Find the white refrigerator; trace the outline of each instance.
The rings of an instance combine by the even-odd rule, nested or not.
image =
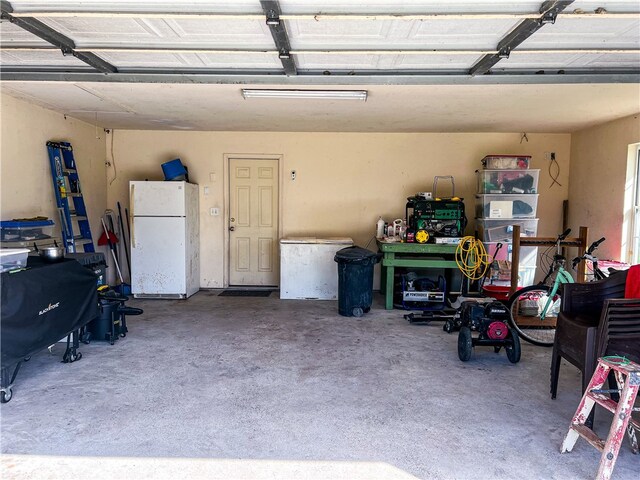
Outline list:
[[[187,298],[199,290],[200,276],[198,186],[184,181],[130,181],[131,247],[131,287],[134,298]]]

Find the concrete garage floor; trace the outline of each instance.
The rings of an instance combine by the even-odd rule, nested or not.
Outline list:
[[[512,366],[503,352],[496,355],[491,348],[478,348],[468,364],[457,360],[456,335],[443,333],[440,321],[427,326],[409,325],[398,311],[383,311],[381,295],[375,294],[373,311],[361,319],[339,317],[335,301],[280,301],[276,292],[268,298],[217,297],[214,291],[202,291],[187,301],[130,301],[146,310],[144,316],[129,319],[129,335],[112,346],[98,342],[81,348],[83,360],[69,365],[60,363],[62,346],[33,356],[19,374],[11,402],[1,406],[2,478],[66,478],[357,479],[454,479],[586,479],[595,477],[600,454],[581,439],[571,454],[561,455],[558,450],[579,400],[579,375],[572,366],[562,366],[558,400],[552,401],[548,395],[550,350],[523,344],[522,362]],[[640,458],[633,455],[625,439],[613,479],[638,479]],[[611,415],[600,410],[596,427],[602,435],[607,430]]]

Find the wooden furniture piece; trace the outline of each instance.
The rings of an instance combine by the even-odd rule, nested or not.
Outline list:
[[[381,264],[381,290],[385,296],[385,308],[389,310],[393,309],[394,272],[396,267],[421,268],[457,269],[455,254],[458,245],[444,244],[430,244],[387,242],[377,240],[378,250],[384,254]],[[449,277],[446,283],[450,284]]]

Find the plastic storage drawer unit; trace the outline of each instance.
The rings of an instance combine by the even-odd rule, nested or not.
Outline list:
[[[0,272],[10,271],[26,267],[29,250],[27,249],[0,249]]]
[[[486,169],[476,171],[478,183],[477,188],[478,193],[503,193],[512,194],[510,193],[520,194],[537,193],[539,175],[540,169],[522,170],[492,170]]]
[[[524,266],[520,265],[518,269],[518,287],[526,287],[534,284],[536,275],[537,267],[535,266]],[[510,279],[505,278],[504,280],[494,280],[490,282],[488,281],[484,284],[483,289],[487,289],[487,287],[492,286],[494,290],[499,290],[506,293],[510,287]],[[491,290],[491,287],[487,290]]]
[[[503,243],[503,245],[496,255],[496,251],[497,243],[484,243],[485,247],[491,260],[506,261],[511,261],[512,257],[512,244],[507,244]],[[532,246],[522,246],[520,249],[519,263],[520,267],[534,267],[537,265],[538,253],[538,247]]]
[[[9,242],[32,241],[51,238],[53,231],[54,222],[51,220],[43,220],[39,221],[0,221],[0,239],[5,242]]]
[[[476,196],[476,218],[500,219],[521,218],[535,218],[536,214],[538,198],[538,194],[523,194],[519,195],[511,194],[481,194]]]
[[[476,230],[478,234],[478,238],[484,242],[511,242],[513,235],[513,225],[519,225],[521,230],[521,236],[532,237],[537,236],[537,231],[538,219],[512,219],[508,220],[498,219],[476,219]]]
[[[487,155],[482,160],[483,167],[487,169],[528,169],[530,164],[531,156],[513,155]]]

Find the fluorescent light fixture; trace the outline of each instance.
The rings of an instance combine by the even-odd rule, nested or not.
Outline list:
[[[320,99],[343,100],[354,100],[367,101],[368,91],[364,90],[304,90],[282,89],[242,89],[242,94],[245,99],[254,98],[277,98],[300,99]]]

